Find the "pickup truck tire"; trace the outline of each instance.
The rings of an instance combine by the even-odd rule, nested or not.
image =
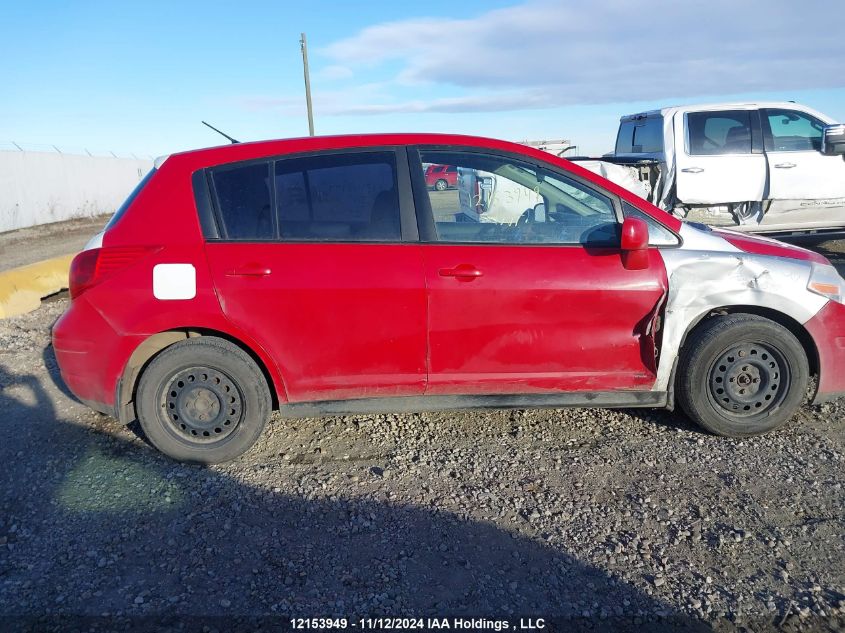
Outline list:
[[[677,389],[678,401],[690,418],[708,431],[722,436],[743,437],[765,433],[781,426],[791,418],[803,402],[809,379],[809,365],[802,345],[790,331],[769,319],[750,314],[737,314],[710,318],[694,330],[681,351]]]
[[[163,453],[179,461],[210,464],[231,460],[248,450],[260,436],[270,415],[272,403],[267,381],[259,368],[249,355],[232,343],[215,337],[199,337],[184,340],[167,347],[153,358],[140,377],[136,394],[136,406],[141,426],[148,440]]]

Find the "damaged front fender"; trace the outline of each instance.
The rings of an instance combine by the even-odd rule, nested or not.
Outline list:
[[[669,280],[669,289],[666,304],[660,360],[655,390],[669,391],[673,372],[683,341],[690,330],[706,316],[716,310],[736,306],[750,306],[774,310],[788,316],[800,324],[806,323],[824,307],[828,299],[806,291],[812,267],[809,262],[793,259],[745,253],[717,236],[686,227],[682,231],[686,246],[679,249],[666,249],[661,251]]]

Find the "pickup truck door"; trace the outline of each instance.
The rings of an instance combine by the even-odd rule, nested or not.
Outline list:
[[[763,220],[762,225],[789,225],[800,224],[802,228],[827,228],[845,225],[845,161],[842,156],[826,156],[821,153],[821,140],[825,123],[814,116],[798,110],[770,108],[762,110],[762,126],[770,177],[770,186],[767,198],[774,202]]]
[[[762,200],[766,183],[766,158],[763,152],[758,113],[752,109],[734,109],[700,111],[675,114],[674,122],[677,174],[677,197],[682,203],[708,205]]]

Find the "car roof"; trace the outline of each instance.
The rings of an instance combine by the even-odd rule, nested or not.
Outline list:
[[[181,152],[164,157],[160,165],[166,161],[193,164],[195,168],[207,167],[232,162],[244,161],[294,153],[373,147],[417,145],[467,146],[502,150],[540,157],[547,159],[549,154],[513,142],[477,136],[454,134],[420,133],[379,133],[368,134],[334,135],[268,140],[231,144]]]

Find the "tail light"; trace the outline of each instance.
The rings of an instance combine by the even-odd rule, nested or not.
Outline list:
[[[159,249],[156,247],[106,247],[86,250],[78,254],[71,262],[69,277],[69,290],[71,298],[78,297],[86,290],[99,283],[111,275],[130,266],[148,254]]]

